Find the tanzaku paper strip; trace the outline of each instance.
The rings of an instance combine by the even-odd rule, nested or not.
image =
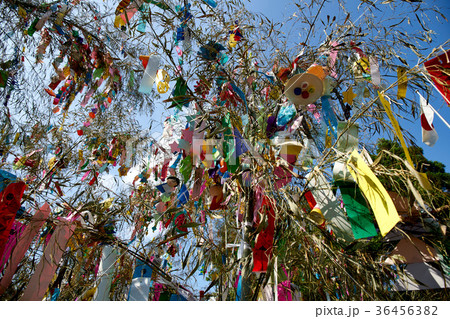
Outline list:
[[[367,165],[359,153],[354,149],[347,163],[347,167],[371,206],[382,235],[385,236],[400,220],[400,218],[393,202],[391,198],[379,180]]]
[[[54,232],[34,273],[23,295],[20,300],[23,301],[39,301],[43,299],[58,266],[66,247],[68,240],[72,235],[76,225],[66,221],[62,221],[62,223],[57,226]]]

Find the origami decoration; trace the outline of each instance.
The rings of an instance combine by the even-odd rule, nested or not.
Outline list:
[[[357,96],[354,92],[353,94],[353,89],[351,86],[348,90],[343,93],[343,101],[344,103],[348,103],[349,105],[353,105],[353,101],[356,96]]]
[[[198,53],[199,56],[204,59],[208,61],[212,61],[217,60],[220,51],[225,50],[225,47],[224,47],[220,44],[216,42],[210,41],[207,45],[200,47],[200,51]]]
[[[156,77],[155,79],[158,92],[162,94],[168,92],[168,91],[170,87],[169,86],[170,78],[168,74],[165,70],[160,69],[160,70],[157,71]]]

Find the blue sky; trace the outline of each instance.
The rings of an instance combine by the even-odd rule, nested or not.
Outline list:
[[[400,125],[410,133],[415,139],[415,143],[419,146],[423,148],[425,156],[430,160],[438,161],[446,164],[446,171],[450,173],[450,130],[436,115],[433,123],[439,135],[439,139],[433,147],[429,147],[422,142],[420,119],[411,122],[398,118]],[[268,0],[254,0],[247,4],[247,8],[251,11],[264,14],[270,19],[277,21],[283,21],[288,17],[293,15],[298,8],[294,5],[292,0],[280,0],[276,1]],[[434,47],[442,44],[446,41],[450,39],[450,22],[440,23],[430,15],[430,20],[427,25],[438,34],[432,39],[436,41],[425,52],[430,53]],[[450,107],[448,107],[443,98],[434,89],[433,94],[430,100],[430,104],[437,110],[446,121],[450,123]],[[338,6],[337,1],[326,1],[320,17],[337,15],[337,20],[346,16],[341,12],[338,16]],[[345,6],[351,13],[351,17],[353,20],[362,15],[363,8],[358,9],[356,8],[362,1],[352,0],[346,2]],[[450,2],[443,0],[439,0],[430,2],[436,7],[449,19],[450,15]],[[301,41],[301,35],[297,38],[295,35],[301,34],[295,30],[291,34],[292,41],[291,45],[294,46],[296,42]],[[406,58],[411,65],[417,64],[417,57],[411,52]],[[419,99],[418,95],[412,92],[408,92],[418,104]],[[404,30],[408,33],[420,25]],[[398,12],[398,17],[404,17],[404,12]],[[411,17],[411,22],[416,23],[415,17]],[[381,15],[390,14],[382,11]],[[322,32],[319,27],[315,32]],[[375,1],[374,2],[381,3],[381,1]],[[400,114],[404,116],[408,114]]]

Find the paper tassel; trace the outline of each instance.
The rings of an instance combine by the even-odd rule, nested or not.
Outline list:
[[[378,93],[379,97],[382,104],[393,126],[397,136],[400,141],[406,157],[407,161],[410,166],[409,168],[419,181],[422,187],[427,190],[431,190],[432,187],[425,173],[419,173],[414,169],[414,165],[411,158],[400,128],[398,123],[393,114],[389,103],[379,91]]]
[[[433,122],[434,116],[434,112],[432,108],[423,96],[418,92],[420,98],[421,114],[422,138],[423,143],[431,147],[436,143],[438,139],[438,135],[434,127]]]
[[[398,67],[397,70],[398,83],[397,94],[397,99],[401,99],[406,97],[407,85],[408,80],[407,79],[406,72],[406,68],[404,67]]]
[[[344,212],[340,207],[340,202],[338,201],[333,193],[329,184],[323,175],[319,170],[314,170],[305,177],[310,181],[308,185],[313,195],[318,207],[321,211],[335,233],[337,238],[341,238],[346,241],[353,241],[354,239],[352,232],[351,226],[346,217]]]
[[[95,301],[108,301],[110,300],[109,296],[112,279],[114,272],[114,263],[116,262],[118,255],[116,250],[112,247],[108,245],[103,247],[102,254],[102,258],[100,262],[99,270],[97,278],[101,278],[99,283],[93,299]]]
[[[397,211],[393,202],[386,190],[376,176],[370,169],[356,150],[354,150],[347,163],[348,168],[350,172],[367,199],[374,213],[382,236],[385,236],[400,220]]]
[[[42,257],[33,274],[23,295],[20,299],[22,301],[39,301],[43,299],[50,283],[51,283],[53,277],[65,250],[68,241],[75,229],[76,225],[71,223],[63,218],[56,228],[45,249]]]

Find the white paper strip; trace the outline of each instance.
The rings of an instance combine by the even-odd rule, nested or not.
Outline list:
[[[93,299],[95,301],[108,301],[110,300],[109,296],[113,274],[114,274],[114,264],[118,256],[117,251],[110,246],[105,246],[102,251],[102,258],[99,267],[98,278],[100,279],[100,283],[99,283]]]
[[[381,83],[379,67],[377,59],[375,56],[370,56],[369,58],[370,70],[371,74],[372,82],[375,86],[379,86]]]

